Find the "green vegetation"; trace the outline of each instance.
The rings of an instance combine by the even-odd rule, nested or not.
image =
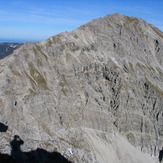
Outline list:
[[[29,80],[31,84],[32,88],[33,89],[29,89],[31,95],[35,95],[38,94],[34,91],[38,89],[36,88],[40,89],[49,90],[48,86],[47,88],[47,83],[43,76],[41,74],[34,66],[32,63],[27,64],[29,65],[29,69],[30,73],[29,75],[26,71],[25,74]]]
[[[36,56],[37,55],[39,54],[37,53],[41,53],[45,58],[47,62],[48,58],[47,55],[43,52],[40,46],[36,45],[35,46],[34,48],[33,46],[33,50]]]
[[[67,83],[65,75],[62,74],[60,78],[59,86],[63,87],[61,89],[61,90],[66,97],[70,91],[70,88],[66,88],[67,84],[68,86],[68,81]]]
[[[149,84],[150,86],[150,87],[154,89],[156,93],[161,94],[159,95],[163,96],[163,92],[160,88],[156,86],[146,78],[148,86]]]
[[[67,83],[65,76],[65,75],[62,74],[60,78],[60,81],[59,86],[64,87]]]
[[[27,53],[24,54],[25,58],[29,58],[29,54]]]
[[[43,65],[42,60],[38,58],[37,61],[37,66],[40,67],[38,66],[43,67]]]
[[[162,39],[163,37],[163,32],[161,32],[158,28],[153,26],[154,25],[149,24],[149,25],[156,34],[159,35]]]
[[[138,18],[137,17],[133,17],[125,16],[126,20],[130,22],[136,21],[137,22],[138,22]]]
[[[29,87],[30,96],[34,96],[38,94],[33,90],[30,88]]]
[[[32,79],[30,75],[29,76],[27,72],[25,72],[25,74],[28,78],[31,84],[33,90],[35,90],[35,84],[36,84],[34,80]]]
[[[52,135],[48,127],[42,122],[40,123],[39,123],[43,130],[50,136],[52,136]]]
[[[16,67],[15,64],[17,64],[15,60],[15,64],[13,63],[13,64],[11,64],[8,66],[10,70],[12,71],[13,74],[17,76],[22,76],[22,74],[18,70],[20,70],[18,68],[16,69]],[[19,62],[17,61],[17,62]],[[18,69],[18,70],[17,70]]]
[[[160,68],[158,67],[156,67],[156,69],[162,76],[163,74],[163,73],[162,73]]]
[[[59,35],[55,35],[57,36],[52,37],[53,41],[54,44],[61,43],[62,42]]]
[[[53,42],[49,39],[47,43],[48,46],[51,46]]]
[[[142,70],[147,69],[151,71],[155,71],[155,69],[151,66],[146,66],[140,63],[137,63],[136,66],[137,66],[142,69]]]
[[[128,140],[131,144],[135,145],[135,137],[132,132],[130,132],[126,135]]]
[[[126,24],[126,25],[128,29],[128,24],[131,24],[134,30],[138,32],[139,32],[139,35],[140,33],[143,37],[143,31],[139,25],[138,27],[139,19],[136,17],[130,17],[126,16],[125,18],[127,23]]]
[[[30,74],[33,79],[32,78],[32,82],[34,78],[34,80],[37,84],[39,86],[44,89],[48,89],[46,81],[42,75],[40,73],[35,67],[32,63],[27,64],[29,65],[30,73]]]
[[[130,67],[133,72],[134,72],[134,68],[132,63],[129,62]]]

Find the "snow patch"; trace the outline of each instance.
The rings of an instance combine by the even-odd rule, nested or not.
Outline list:
[[[72,149],[70,148],[67,149],[70,154],[73,155]]]
[[[118,66],[120,66],[118,62],[114,57],[110,57],[114,63]]]

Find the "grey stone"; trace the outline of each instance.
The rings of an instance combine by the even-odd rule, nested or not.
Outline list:
[[[124,16],[119,14],[113,14],[102,18],[96,19],[86,24],[71,32],[62,33],[58,35],[41,42],[35,43],[26,43],[18,49],[11,55],[0,61],[0,122],[5,123],[9,128],[10,132],[6,132],[6,137],[10,138],[17,133],[25,142],[24,146],[24,150],[35,149],[38,147],[43,147],[50,151],[57,150],[74,162],[98,162],[102,163],[111,161],[113,163],[136,163],[154,162],[150,157],[152,156],[157,157],[163,138],[163,97],[163,33],[155,27],[138,18]],[[121,146],[121,151],[119,151],[120,139],[127,147]],[[98,153],[98,146],[100,150],[100,156]],[[131,150],[131,154],[129,149],[133,149],[136,151]],[[147,154],[146,155],[140,152],[141,151]]]

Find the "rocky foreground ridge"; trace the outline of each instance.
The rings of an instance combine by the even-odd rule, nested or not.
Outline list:
[[[6,133],[0,133],[0,149],[1,153],[10,153],[10,142],[14,135],[19,135],[25,142],[21,149],[25,151],[34,150],[37,148],[43,148],[49,151],[58,151],[71,161],[79,163],[154,163],[160,148],[163,144],[163,33],[155,27],[138,18],[124,16],[120,14],[113,14],[102,18],[96,19],[86,24],[71,32],[65,32],[38,43],[27,43],[15,50],[13,54],[0,61],[0,121],[10,127]]]

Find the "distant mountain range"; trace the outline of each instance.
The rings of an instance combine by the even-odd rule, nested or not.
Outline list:
[[[6,43],[1,43],[0,46],[0,59],[1,59],[9,55],[16,49],[22,45],[23,44],[17,43],[12,43],[4,42]]]

